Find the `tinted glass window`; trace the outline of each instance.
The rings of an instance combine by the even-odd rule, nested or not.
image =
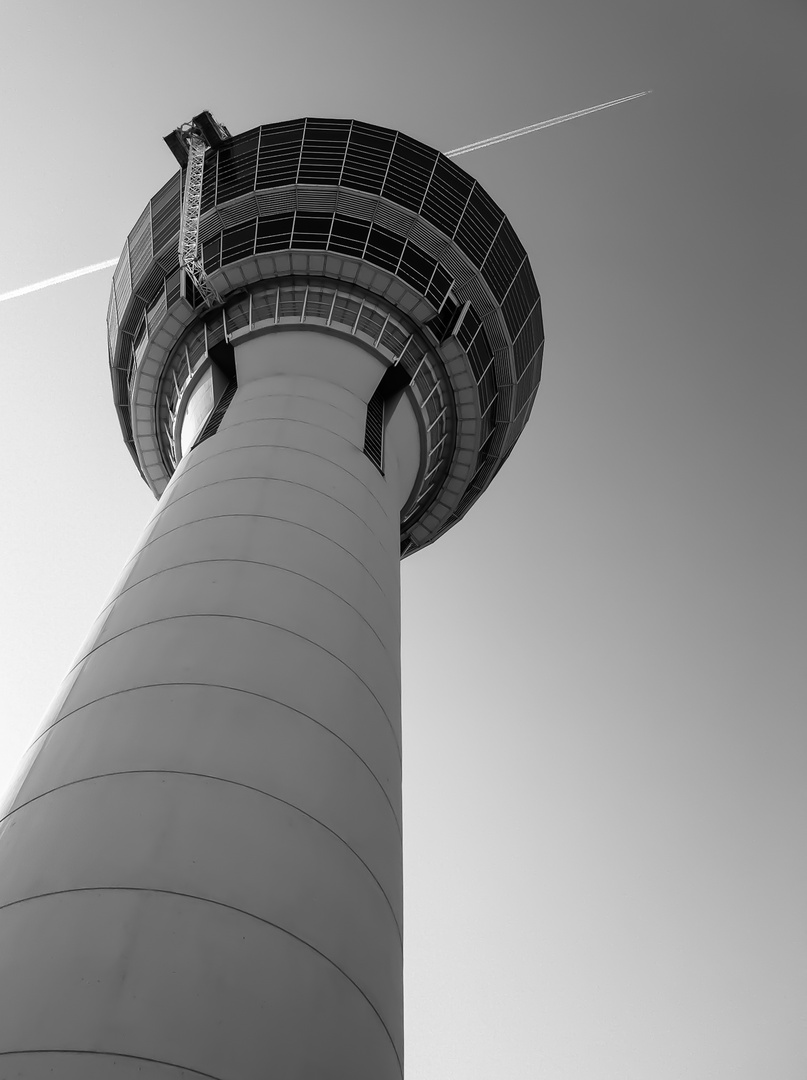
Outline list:
[[[336,214],[334,221],[329,244],[330,250],[353,256],[362,256],[370,228],[369,223],[346,217]]]
[[[254,189],[255,185],[257,149],[258,145],[258,130],[253,131],[234,140],[218,151],[218,174],[216,200],[219,203],[228,201]]]
[[[255,220],[245,225],[240,225],[224,230],[222,238],[222,263],[226,264],[248,257],[254,253],[255,237]]]
[[[459,225],[456,236],[457,243],[466,252],[477,267],[481,266],[485,259],[504,216],[482,189],[477,184],[473,189],[467,206]]]
[[[509,221],[504,220],[482,268],[482,273],[497,300],[501,302],[524,261],[525,253]]]
[[[437,157],[437,152],[428,150],[403,134],[398,134],[383,189],[383,195],[414,211],[419,212]]]
[[[449,160],[441,155],[438,159],[421,211],[423,216],[449,236],[453,237],[474,183],[472,179]]]
[[[291,248],[291,231],[294,218],[292,213],[271,218],[259,219],[257,231],[256,254],[265,253]]]
[[[396,272],[404,247],[405,241],[391,232],[375,224],[370,230],[366,251],[366,258],[382,268]]]
[[[288,123],[261,128],[258,157],[257,180],[257,188],[267,188],[296,182],[299,164],[303,132],[303,121],[296,121]]]
[[[344,169],[341,182],[345,186],[372,193],[379,194],[385,177],[394,140],[394,132],[368,126],[355,121],[350,135]]]
[[[436,266],[436,261],[421,251],[409,242],[407,242],[401,261],[399,272],[399,276],[412,285],[421,293],[425,293],[432,275]]]
[[[332,214],[318,214],[312,213],[304,214],[297,212],[294,229],[293,246],[306,249],[322,249],[326,248],[332,220]]]
[[[219,268],[221,264],[221,234],[218,234],[205,242],[202,249],[203,253],[203,264],[206,272],[211,273]]]
[[[302,183],[319,184],[338,184],[345,159],[350,123],[346,121],[333,121],[309,119],[306,123],[298,181]]]

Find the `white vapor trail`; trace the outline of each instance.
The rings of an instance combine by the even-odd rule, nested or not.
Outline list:
[[[519,137],[618,105],[647,95],[652,92],[648,90],[624,97],[507,132],[460,147],[446,152],[445,156],[452,158]],[[0,303],[19,297],[83,276],[114,266],[118,260],[113,258],[59,275],[0,294]]]
[[[525,135],[612,107],[647,95],[653,91],[646,90],[639,93],[617,99],[591,107],[504,133],[466,145],[447,152],[445,156],[452,158]]]
[[[0,303],[55,285],[114,266],[118,262],[116,257],[59,275],[0,294]]]

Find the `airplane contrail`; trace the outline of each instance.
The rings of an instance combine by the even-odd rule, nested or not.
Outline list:
[[[650,94],[653,91],[647,90],[639,93],[617,99],[591,107],[497,135],[446,152],[445,156],[452,158],[525,135],[612,107]]]
[[[114,266],[118,262],[118,258],[113,258],[62,274],[0,294],[0,302],[6,301],[86,275]]]
[[[525,135],[612,107],[651,94],[651,90],[641,92],[520,128],[491,137],[445,152],[445,156],[452,158]],[[112,258],[34,283],[0,294],[0,303],[19,297],[86,275],[115,266],[118,259]]]

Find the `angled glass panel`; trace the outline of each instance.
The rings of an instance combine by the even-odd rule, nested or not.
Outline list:
[[[222,265],[227,264],[254,255],[256,222],[254,220],[245,224],[232,227],[224,230],[222,236]]]
[[[481,327],[481,321],[478,315],[474,309],[470,308],[466,313],[457,332],[457,339],[463,347],[467,350]]]
[[[266,253],[290,248],[292,227],[294,218],[294,214],[285,214],[270,218],[261,218],[258,222],[256,244],[256,254]]]
[[[504,217],[501,211],[478,184],[472,191],[456,233],[456,240],[461,249],[468,255],[477,267],[481,266],[487,256],[497,231]]]
[[[339,183],[346,154],[350,125],[350,121],[325,120],[309,118],[306,122],[298,180],[299,183],[336,185]]]
[[[217,203],[229,201],[254,189],[255,185],[258,141],[258,128],[253,130],[232,140],[218,151],[218,176],[216,196]]]
[[[427,255],[409,241],[407,241],[398,272],[399,276],[417,289],[421,294],[425,294],[430,280],[436,266],[436,261]]]
[[[344,186],[371,193],[380,194],[392,151],[395,133],[388,130],[354,122],[351,132],[341,182]]]
[[[218,165],[218,153],[214,150],[208,150],[205,154],[202,189],[201,210],[202,215],[213,206],[215,202],[216,181]],[[187,175],[187,170],[183,169],[182,187],[183,193]]]
[[[467,352],[472,371],[478,383],[491,362],[492,354],[483,329],[474,339]]]
[[[362,221],[337,214],[334,219],[329,245],[329,250],[343,254],[362,257],[364,251],[370,227],[368,222]]]
[[[474,184],[474,180],[441,154],[436,164],[421,211],[422,216],[443,231],[448,237],[453,237]]]
[[[482,275],[490,287],[498,302],[501,302],[524,261],[525,252],[508,220],[504,219],[482,269]]]
[[[151,201],[152,217],[153,248],[155,253],[159,252],[164,246],[178,234],[180,221],[179,174],[175,174],[170,180]]]
[[[439,310],[443,306],[450,288],[453,284],[453,280],[445,271],[439,263],[436,267],[426,294],[427,299]]]
[[[437,157],[437,151],[431,150],[407,136],[399,133],[392,154],[382,194],[394,201],[414,211],[419,212]]]
[[[526,262],[516,277],[502,305],[502,313],[511,336],[515,338],[519,332],[537,299],[538,295],[531,269]]]
[[[378,225],[374,225],[370,230],[367,244],[365,257],[378,266],[396,272],[404,248],[405,242],[402,238]]]
[[[296,248],[325,250],[326,248],[333,218],[333,214],[311,213],[302,213],[298,211],[295,221],[292,246]]]
[[[515,340],[513,348],[516,373],[519,378],[535,357],[543,340],[543,328],[539,305],[525,323],[521,331]]]
[[[210,274],[221,266],[221,234],[219,233],[204,243],[202,249],[204,270]]]
[[[256,187],[260,189],[296,183],[299,166],[303,134],[303,121],[299,120],[280,124],[261,127]]]
[[[132,280],[136,289],[152,257],[152,241],[150,211],[150,206],[147,206],[129,236],[129,248]]]

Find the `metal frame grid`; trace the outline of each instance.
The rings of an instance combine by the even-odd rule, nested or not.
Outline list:
[[[201,199],[200,254],[216,288],[222,293],[257,279],[271,262],[273,276],[309,272],[358,283],[396,305],[412,292],[424,301],[402,309],[419,325],[432,330],[454,385],[455,467],[458,453],[472,460],[461,492],[448,493],[448,471],[429,456],[423,467],[431,488],[421,492],[411,543],[426,544],[465,513],[500,467],[526,423],[539,382],[543,337],[540,300],[526,254],[505,215],[474,180],[441,154],[401,133],[354,121],[310,118],[255,128],[206,153]],[[113,279],[108,325],[114,395],[123,433],[145,477],[157,493],[162,489],[161,427],[155,412],[148,435],[142,403],[133,422],[135,400],[161,379],[161,369],[181,330],[201,314],[192,308],[202,300],[191,288],[188,304],[180,295],[176,245],[180,216],[180,175],[175,175],[152,199],[129,236]],[[470,406],[466,381],[473,385],[473,417],[459,417]],[[446,311],[463,308],[453,329]],[[443,439],[443,460],[452,452]]]

